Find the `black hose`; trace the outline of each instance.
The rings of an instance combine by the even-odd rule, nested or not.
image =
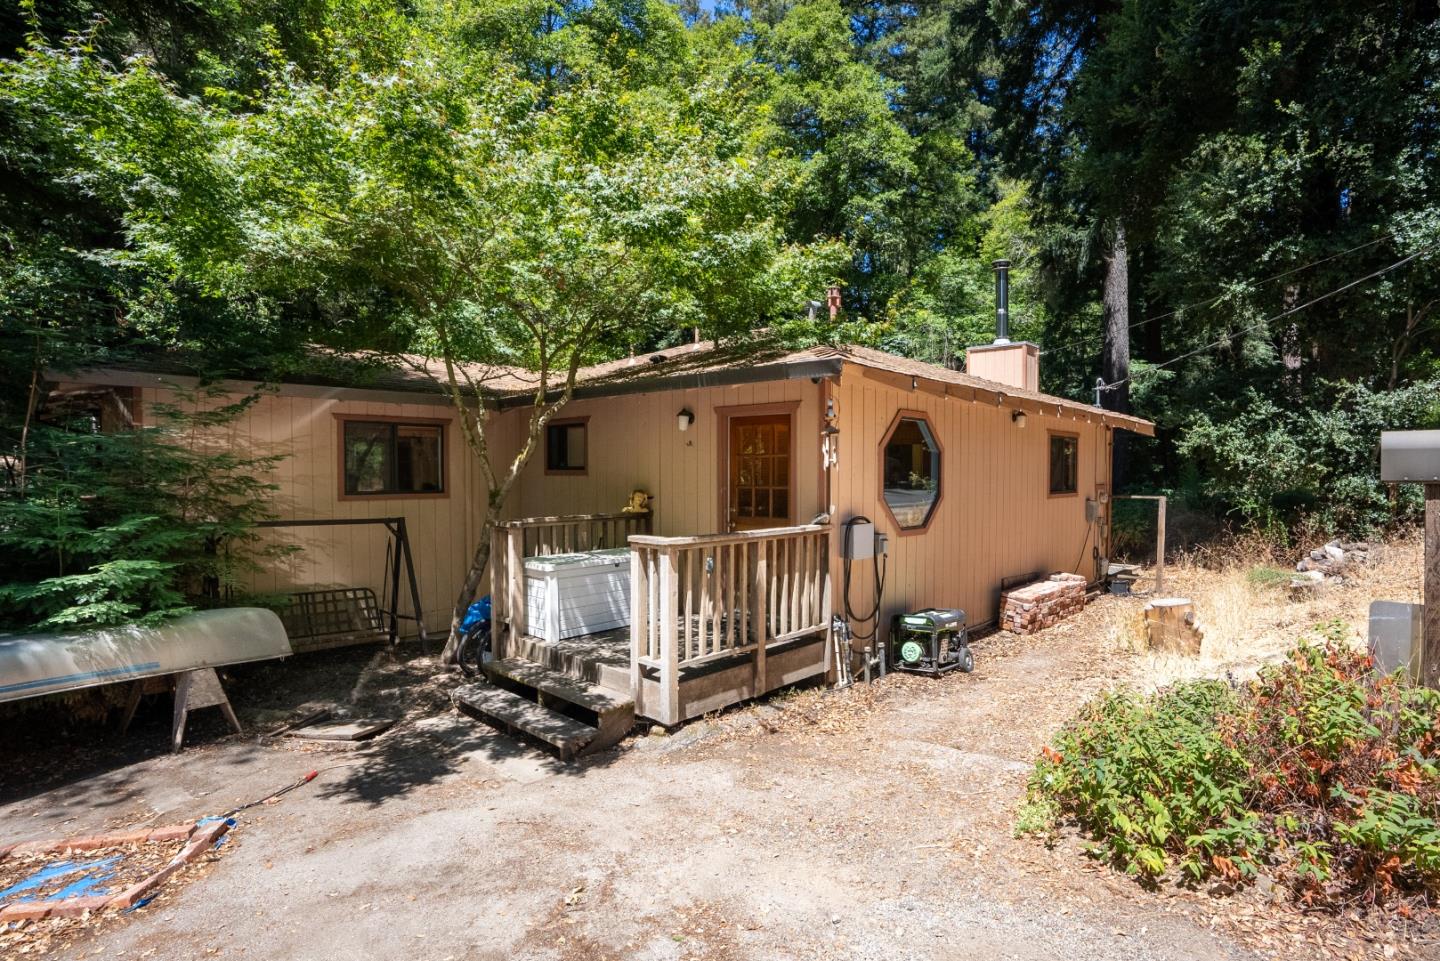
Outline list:
[[[853,534],[853,526],[858,523],[871,523],[868,518],[858,516],[846,521],[844,535],[843,600],[846,617],[849,621],[861,625],[874,622],[868,633],[852,628],[853,637],[862,641],[875,640],[880,628],[880,613],[883,601],[884,584],[888,573],[888,555],[873,559],[874,582],[874,605],[863,617],[854,611],[851,601],[851,574]]]

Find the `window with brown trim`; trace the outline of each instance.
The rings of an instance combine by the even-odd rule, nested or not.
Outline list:
[[[440,494],[445,492],[443,425],[348,419],[342,421],[344,492],[346,496]]]
[[[882,458],[882,497],[897,526],[903,531],[925,527],[938,504],[941,478],[941,449],[926,419],[916,416],[901,416],[894,423],[884,442]]]
[[[1049,493],[1053,495],[1073,494],[1078,492],[1078,437],[1073,435],[1051,434],[1049,440],[1050,447],[1049,464]]]
[[[586,420],[552,422],[546,428],[546,471],[551,472],[564,472],[583,473],[587,467],[588,441],[588,424]]]

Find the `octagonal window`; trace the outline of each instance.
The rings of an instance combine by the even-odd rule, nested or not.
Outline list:
[[[923,528],[927,525],[938,504],[940,489],[941,451],[929,424],[922,416],[900,416],[885,439],[883,450],[882,498],[898,527],[903,530]]]

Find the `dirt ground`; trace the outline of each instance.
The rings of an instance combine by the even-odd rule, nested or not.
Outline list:
[[[1052,847],[1012,834],[1029,764],[1049,734],[1086,699],[1109,684],[1154,684],[1163,665],[1128,649],[1122,631],[1142,599],[1104,597],[1061,626],[1026,639],[997,633],[976,643],[977,671],[936,680],[900,676],[838,692],[805,690],[688,725],[669,735],[639,735],[617,749],[568,767],[450,711],[430,662],[405,648],[397,660],[355,649],[236,672],[229,686],[247,728],[265,727],[304,704],[332,699],[362,714],[401,717],[403,723],[361,752],[320,751],[226,735],[218,719],[201,720],[185,753],[164,754],[165,710],[156,704],[126,742],[23,724],[0,736],[0,840],[30,840],[211,815],[272,792],[315,768],[320,776],[278,802],[245,811],[217,861],[136,913],[76,927],[47,944],[48,957],[154,958],[673,959],[1187,959],[1440,957],[1431,936],[1301,914],[1263,885],[1240,893],[1147,889],[1082,855],[1076,838]],[[1323,601],[1357,624],[1376,585],[1356,583]],[[1271,617],[1301,618],[1282,601],[1258,598]]]

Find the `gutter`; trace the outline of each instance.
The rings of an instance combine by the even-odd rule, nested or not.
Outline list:
[[[840,357],[814,360],[733,368],[637,378],[625,381],[615,381],[577,385],[571,399],[576,400],[673,390],[693,389],[778,381],[824,378],[841,374],[844,362]],[[497,407],[501,410],[532,406],[533,395],[509,395],[498,400]],[[552,399],[561,393],[558,389],[547,392],[547,399]]]

